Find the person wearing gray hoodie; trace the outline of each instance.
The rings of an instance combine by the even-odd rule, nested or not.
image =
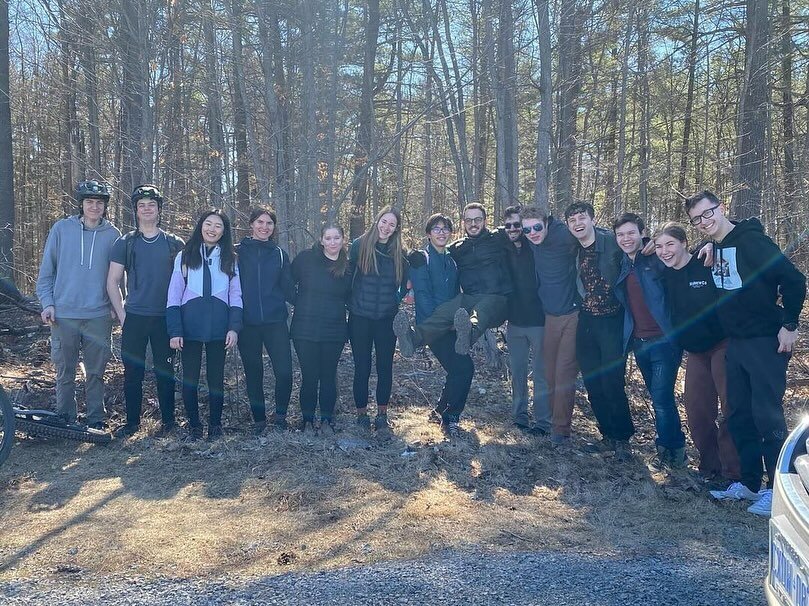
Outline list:
[[[110,195],[106,184],[95,181],[84,181],[77,185],[75,197],[79,205],[79,214],[56,221],[47,238],[36,286],[36,293],[43,309],[41,316],[44,323],[51,327],[51,355],[56,371],[56,389],[57,411],[68,422],[76,422],[77,406],[75,392],[75,377],[80,350],[83,356],[86,375],[85,388],[88,426],[97,429],[106,429],[105,419],[103,373],[111,355],[112,312],[106,289],[106,281],[112,244],[121,236],[120,231],[105,218]]]

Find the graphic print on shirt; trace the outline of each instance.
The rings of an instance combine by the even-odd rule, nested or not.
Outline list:
[[[712,274],[715,284],[718,289],[729,290],[736,290],[743,286],[742,279],[739,273],[737,259],[737,247],[729,247],[731,248],[718,249],[712,270]]]

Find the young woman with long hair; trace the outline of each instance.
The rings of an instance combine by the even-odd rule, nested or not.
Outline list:
[[[189,240],[175,259],[168,291],[166,319],[171,349],[181,350],[183,366],[183,399],[190,426],[189,436],[193,441],[202,437],[202,427],[199,417],[198,394],[203,346],[206,352],[206,365],[209,394],[209,416],[208,439],[213,440],[222,436],[221,418],[224,400],[224,373],[225,351],[236,345],[242,325],[242,306],[241,289],[229,218],[221,209],[210,209],[201,215]]]
[[[320,239],[313,247],[298,254],[292,264],[292,274],[296,287],[295,307],[292,318],[291,334],[300,364],[302,379],[300,391],[302,418],[300,429],[334,433],[336,429],[335,418],[335,406],[337,394],[337,367],[341,353],[348,338],[348,329],[346,319],[346,307],[351,291],[351,275],[344,241],[344,231],[339,225],[327,224],[321,230]],[[320,428],[314,421],[318,403],[320,410]]]
[[[376,350],[377,385],[376,390],[377,415],[374,421],[374,428],[381,434],[388,434],[390,430],[387,415],[387,409],[392,387],[392,368],[396,339],[392,325],[401,300],[407,292],[408,266],[401,238],[402,225],[400,212],[394,208],[388,207],[381,210],[368,230],[359,238],[352,243],[349,256],[353,271],[352,292],[349,307],[349,335],[355,367],[353,393],[358,417],[357,422],[361,427],[370,428],[370,420],[367,414],[368,389],[372,360],[372,349]]]
[[[292,388],[292,361],[286,302],[294,296],[290,260],[288,254],[276,245],[276,213],[270,208],[256,208],[251,212],[249,220],[251,235],[243,239],[237,247],[239,270],[244,311],[243,318],[245,330],[240,334],[238,346],[244,367],[247,391],[254,423],[254,432],[257,436],[265,430],[267,422],[263,380],[264,375],[263,348],[267,351],[270,358],[275,379],[275,411],[271,418],[271,423],[282,430],[287,427],[286,416]]]

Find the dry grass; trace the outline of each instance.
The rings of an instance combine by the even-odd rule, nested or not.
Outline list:
[[[242,427],[217,444],[184,445],[174,439],[159,441],[150,437],[156,427],[151,418],[134,439],[101,446],[21,439],[0,474],[0,578],[29,577],[59,570],[79,570],[102,574],[186,577],[213,574],[265,575],[293,569],[319,569],[419,555],[444,548],[503,550],[549,549],[625,555],[661,552],[723,557],[767,551],[767,524],[736,506],[721,506],[710,502],[690,471],[674,476],[652,475],[643,464],[654,434],[650,410],[635,376],[631,389],[636,425],[637,462],[618,466],[605,457],[554,449],[547,439],[527,437],[510,428],[510,395],[503,377],[479,371],[462,425],[464,437],[455,443],[446,443],[437,427],[425,423],[425,416],[438,394],[438,378],[427,358],[397,361],[392,412],[396,437],[388,443],[370,440],[369,449],[343,451],[336,440],[357,437],[351,418],[350,358],[342,363],[340,417],[344,430],[334,439],[291,433],[273,433],[260,439],[247,435],[246,406],[235,402],[242,386],[231,385],[230,424]],[[8,376],[31,376],[31,366],[42,366],[40,377],[51,377],[42,341],[31,343],[25,363],[3,365],[6,387],[20,386]],[[574,427],[583,437],[596,438],[592,417],[577,409]],[[805,392],[790,387],[787,404],[792,417],[805,406]],[[120,366],[110,368],[110,394],[120,393]],[[25,397],[33,399],[51,394],[41,384]],[[798,361],[798,375],[807,367]],[[409,447],[415,455],[401,457]],[[111,407],[120,415],[120,402]]]

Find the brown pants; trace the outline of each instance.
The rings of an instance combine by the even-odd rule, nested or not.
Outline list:
[[[687,423],[694,443],[700,454],[699,470],[704,474],[709,475],[721,474],[726,480],[737,480],[741,477],[739,458],[727,425],[728,411],[726,373],[726,360],[727,341],[723,341],[710,350],[702,353],[688,352],[686,366],[684,402],[687,415]],[[720,402],[721,416],[717,425],[718,412],[717,396]]]
[[[543,348],[543,354],[548,394],[552,416],[552,434],[570,436],[578,367],[576,353],[576,340],[578,321],[578,310],[563,316],[546,315]]]

